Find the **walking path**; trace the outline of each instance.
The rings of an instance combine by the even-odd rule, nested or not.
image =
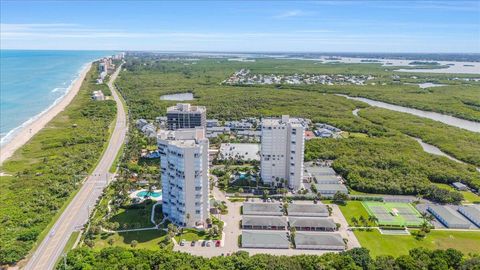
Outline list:
[[[94,171],[88,178],[52,228],[47,236],[38,247],[28,262],[25,268],[34,270],[39,269],[46,270],[53,269],[57,260],[62,254],[64,248],[72,232],[77,228],[82,227],[88,220],[90,212],[94,207],[97,200],[102,194],[103,190],[113,178],[114,175],[109,173],[109,170],[115,160],[116,156],[123,144],[125,139],[127,128],[127,121],[124,106],[113,84],[121,69],[121,64],[116,72],[112,75],[108,85],[117,104],[117,113],[115,126],[108,145],[100,161]]]

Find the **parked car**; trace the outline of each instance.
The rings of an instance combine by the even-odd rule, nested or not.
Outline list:
[[[221,243],[220,239],[219,241],[218,239],[215,243],[215,247],[220,247]]]
[[[185,238],[184,240],[183,238],[180,242],[180,246],[184,246],[186,242]]]
[[[202,247],[205,247],[206,245],[206,241],[202,241],[201,244]]]
[[[212,245],[212,241],[210,240],[209,239],[206,243],[207,248],[208,247],[211,247]]]
[[[196,245],[196,241],[192,241],[191,244],[191,246],[195,246]]]

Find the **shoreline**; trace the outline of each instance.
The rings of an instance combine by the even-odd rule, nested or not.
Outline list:
[[[49,108],[45,111],[41,113],[29,123],[25,124],[22,124],[12,137],[0,147],[0,165],[2,165],[4,161],[11,157],[14,153],[17,150],[30,140],[33,136],[46,126],[52,119],[67,107],[78,93],[85,78],[93,63],[94,62],[88,62],[82,69],[78,76],[69,87],[68,92]]]

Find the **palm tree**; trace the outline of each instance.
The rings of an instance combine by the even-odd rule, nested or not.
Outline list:
[[[364,216],[360,216],[359,220],[361,224],[365,227],[367,227],[368,223],[366,222],[368,222],[366,218]]]
[[[282,207],[283,207],[283,213],[286,215],[288,215],[288,206],[289,206],[287,202],[285,202]]]
[[[351,220],[351,221],[354,225],[356,228],[358,225],[358,221],[356,217],[352,217]]]
[[[332,214],[333,210],[331,206],[330,205],[326,205],[329,215],[330,217]]]
[[[375,216],[371,215],[368,217],[368,221],[374,224],[376,224],[378,222],[378,218]]]

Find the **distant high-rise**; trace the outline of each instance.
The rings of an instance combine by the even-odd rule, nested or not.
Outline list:
[[[158,146],[160,154],[160,163],[162,187],[162,208],[164,216],[169,220],[179,226],[193,227],[197,225],[204,224],[209,215],[209,182],[208,171],[209,167],[208,152],[209,142],[205,135],[205,131],[202,127],[193,129],[180,129],[173,131],[163,130],[158,135]]]
[[[269,184],[281,184],[280,180],[286,180],[289,187],[296,190],[301,188],[303,176],[304,142],[304,135],[305,129],[298,118],[290,118],[287,114],[279,118],[266,118],[262,120],[261,155],[261,176],[264,183]]]
[[[206,124],[206,108],[203,106],[192,106],[186,103],[180,103],[174,106],[167,108],[167,126],[169,130],[174,130],[178,129],[191,128],[201,127],[205,128]]]

